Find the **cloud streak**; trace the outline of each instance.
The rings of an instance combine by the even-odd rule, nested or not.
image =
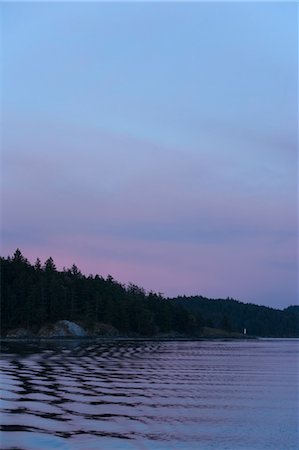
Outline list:
[[[295,213],[292,202],[278,203],[268,186],[257,195],[250,183],[241,184],[238,192],[222,178],[230,179],[231,166],[215,165],[215,155],[168,148],[128,136],[108,134],[92,130],[88,132],[68,129],[66,142],[63,134],[54,133],[50,142],[31,142],[34,132],[29,127],[21,138],[22,144],[7,139],[6,148],[13,144],[15,150],[4,155],[6,186],[4,205],[5,224],[4,229],[5,251],[11,251],[19,244],[30,257],[54,255],[60,267],[77,262],[86,273],[111,273],[123,282],[132,281],[172,296],[180,293],[219,296],[234,296],[258,302],[262,300],[252,285],[278,284],[287,281],[290,289],[289,298],[296,298],[294,270],[296,263],[293,250],[297,238]],[[279,264],[284,265],[284,270],[278,271]],[[18,181],[13,184],[9,182],[13,177]]]
[[[4,254],[12,253],[18,245],[29,258],[53,256],[60,268],[76,263],[87,273],[110,273],[123,282],[131,281],[169,295],[199,293],[209,296],[231,296],[264,304],[283,306],[297,302],[297,123],[297,79],[293,72],[297,66],[297,48],[293,41],[297,32],[296,7],[277,5],[139,4],[108,5],[99,3],[91,5],[31,5],[26,9],[16,4],[4,4],[4,68],[2,181],[3,185],[3,218],[2,249]]]

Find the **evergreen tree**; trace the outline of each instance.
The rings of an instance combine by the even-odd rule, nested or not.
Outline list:
[[[42,268],[39,257],[32,266],[18,248],[12,257],[0,258],[1,266],[1,333],[5,335],[7,331],[20,327],[28,328],[36,332],[44,324],[66,319],[92,325],[98,322],[105,322],[116,327],[122,332],[127,334],[134,333],[149,336],[158,332],[165,333],[172,331],[192,335],[200,334],[203,324],[212,325],[216,328],[242,332],[247,327],[247,334],[255,334],[260,336],[281,337],[299,336],[299,307],[293,306],[282,311],[271,308],[249,304],[244,304],[234,299],[208,299],[201,296],[166,299],[160,294],[152,292],[146,293],[144,289],[131,283],[126,287],[117,281],[110,275],[105,279],[98,275],[85,277],[75,265],[61,272],[57,271],[52,257],[48,258]]]
[[[49,257],[45,262],[44,266],[44,270],[47,272],[54,272],[56,271],[56,267],[55,265],[52,257]]]
[[[42,269],[41,261],[40,258],[37,258],[35,262],[34,267],[36,271],[41,271]]]

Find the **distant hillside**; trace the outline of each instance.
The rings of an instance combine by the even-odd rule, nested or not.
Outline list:
[[[233,299],[210,299],[200,296],[196,296],[188,297],[184,296],[171,299],[172,303],[186,308],[191,314],[200,314],[203,319],[204,325],[217,328],[221,328],[230,331],[241,332],[246,328],[248,334],[267,337],[299,337],[299,306],[295,305],[282,310],[272,308],[253,304],[246,304]]]
[[[58,321],[72,321],[89,330],[98,330],[109,329],[110,325],[122,335],[131,336],[145,336],[170,335],[194,336],[239,337],[245,327],[248,335],[276,337],[286,337],[299,336],[299,307],[291,306],[283,311],[256,305],[242,303],[232,299],[223,299],[212,300],[201,297],[178,297],[174,299],[165,299],[159,294],[152,292],[147,293],[144,289],[133,284],[125,285],[118,282],[110,275],[105,279],[98,275],[84,276],[75,265],[58,272],[51,256],[43,265],[38,258],[32,266],[18,248],[13,256],[0,259],[1,267],[1,335],[4,336],[12,330],[23,329],[35,334],[43,327],[50,327]]]

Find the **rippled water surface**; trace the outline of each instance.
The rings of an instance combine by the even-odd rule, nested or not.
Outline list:
[[[203,449],[298,450],[298,340],[261,340],[255,341],[185,341],[174,342],[144,341],[109,341],[105,342],[69,341],[34,343],[6,342],[2,344],[1,377],[2,398],[1,405],[1,449],[67,449],[71,450],[148,449]]]

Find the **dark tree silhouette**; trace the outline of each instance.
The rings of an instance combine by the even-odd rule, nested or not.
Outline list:
[[[248,334],[263,336],[299,336],[299,307],[291,306],[283,311],[256,305],[242,303],[232,299],[219,299],[213,300],[202,297],[178,297],[174,299],[165,299],[161,293],[147,292],[143,288],[131,283],[127,286],[118,282],[110,275],[105,279],[99,275],[84,276],[75,264],[69,269],[58,271],[52,257],[48,258],[43,266],[38,258],[32,266],[18,248],[12,257],[1,258],[1,334],[5,335],[9,330],[20,327],[36,332],[44,325],[63,319],[72,320],[92,328],[97,323],[111,324],[124,334],[150,336],[160,333],[175,332],[191,336],[200,336],[204,325],[212,326],[230,331],[242,332],[245,327]]]

